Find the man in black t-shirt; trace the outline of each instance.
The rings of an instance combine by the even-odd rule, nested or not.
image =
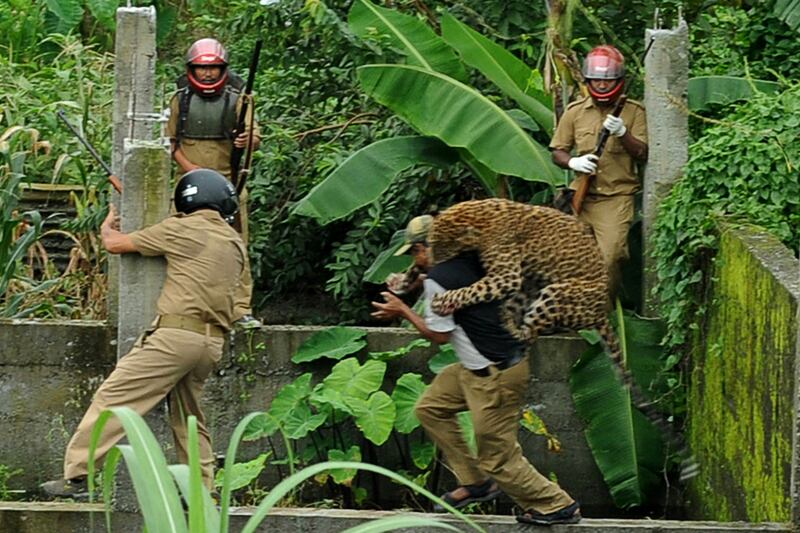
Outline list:
[[[406,318],[427,339],[440,344],[450,342],[460,362],[449,366],[438,374],[416,405],[415,412],[425,430],[442,451],[461,485],[441,497],[457,509],[474,502],[491,500],[505,492],[524,510],[518,521],[542,525],[579,522],[579,504],[555,483],[540,474],[526,459],[517,440],[520,412],[524,402],[529,380],[529,364],[524,345],[503,328],[500,316],[500,300],[466,307],[449,316],[438,315],[430,310],[430,302],[436,294],[470,285],[486,275],[476,253],[465,253],[435,266],[431,265],[427,235],[434,218],[429,216],[413,218],[406,229],[406,245],[400,251],[410,250],[417,268],[427,274],[424,280],[425,317],[421,317],[392,292],[382,293],[386,303],[372,302],[378,310],[371,315],[379,319]],[[470,452],[458,423],[457,414],[467,410],[471,411],[478,450],[477,457]]]

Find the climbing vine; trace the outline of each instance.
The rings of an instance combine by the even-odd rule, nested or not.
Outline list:
[[[795,85],[778,96],[758,95],[725,118],[727,123],[707,129],[704,134],[690,149],[690,157],[684,176],[661,206],[654,230],[654,245],[658,283],[656,291],[662,306],[662,315],[669,325],[668,346],[673,350],[689,341],[688,336],[704,310],[700,303],[704,264],[713,257],[718,245],[715,229],[717,220],[724,219],[761,225],[797,253],[800,248],[800,146],[796,141],[800,133],[800,85]]]

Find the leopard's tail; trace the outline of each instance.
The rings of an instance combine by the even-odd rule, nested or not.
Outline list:
[[[609,321],[605,320],[597,329],[605,345],[606,351],[612,361],[612,367],[620,380],[629,392],[633,403],[662,433],[672,449],[677,451],[682,460],[680,476],[681,481],[687,480],[697,475],[699,471],[699,467],[691,454],[687,444],[681,435],[676,432],[665,416],[655,408],[655,403],[648,399],[634,380],[632,373],[624,366],[619,340]]]

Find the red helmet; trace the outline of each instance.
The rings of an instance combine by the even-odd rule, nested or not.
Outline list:
[[[616,47],[609,45],[603,45],[594,48],[587,55],[584,61],[582,73],[587,82],[590,80],[617,80],[617,83],[609,90],[605,92],[599,92],[594,89],[591,84],[588,84],[588,89],[591,95],[596,101],[605,103],[615,100],[619,95],[623,87],[622,79],[625,75],[625,70],[624,57]]]
[[[222,44],[215,39],[209,38],[205,38],[197,41],[191,45],[186,55],[187,77],[189,83],[194,90],[200,94],[208,96],[219,94],[223,88],[228,79],[228,53]],[[196,78],[194,74],[194,68],[199,66],[219,66],[222,70],[220,77],[216,80],[212,82],[205,82]]]

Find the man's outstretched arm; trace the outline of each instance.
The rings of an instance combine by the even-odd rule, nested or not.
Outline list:
[[[429,340],[438,344],[443,344],[449,342],[450,336],[450,332],[439,332],[429,329],[425,322],[424,318],[413,311],[408,305],[389,291],[381,293],[385,300],[385,303],[377,302],[372,302],[373,307],[379,309],[370,315],[378,319],[385,320],[401,317],[409,321],[419,332],[424,337]]]

